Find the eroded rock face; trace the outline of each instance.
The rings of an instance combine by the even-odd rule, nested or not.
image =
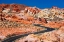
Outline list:
[[[25,10],[27,12],[33,14],[39,13],[40,11],[41,10],[35,7],[26,7]]]
[[[1,10],[5,10],[10,9],[11,12],[15,11],[16,12],[20,12],[20,11],[25,9],[25,7],[29,7],[21,4],[0,4],[0,6]]]
[[[20,4],[0,4],[0,9],[2,9],[0,11],[4,10],[2,11],[7,11],[9,8],[10,10],[8,11],[12,12],[18,12],[23,11],[27,13],[35,14],[39,12],[41,10],[38,8],[34,7],[30,7]],[[8,12],[6,12],[6,13],[7,13]]]

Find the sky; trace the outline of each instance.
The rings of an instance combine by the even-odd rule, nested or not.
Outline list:
[[[31,7],[35,6],[39,8],[51,8],[52,6],[56,6],[60,8],[64,8],[64,0],[0,0],[0,4],[4,3],[9,4],[13,3],[20,4],[24,4],[28,6],[33,6]]]

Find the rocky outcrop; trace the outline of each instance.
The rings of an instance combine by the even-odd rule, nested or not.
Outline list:
[[[25,9],[25,7],[29,7],[21,4],[0,4],[0,9],[3,10],[10,9],[10,11],[14,11],[18,12]]]
[[[39,13],[40,11],[40,9],[35,7],[26,7],[25,10],[27,12],[33,14]]]

